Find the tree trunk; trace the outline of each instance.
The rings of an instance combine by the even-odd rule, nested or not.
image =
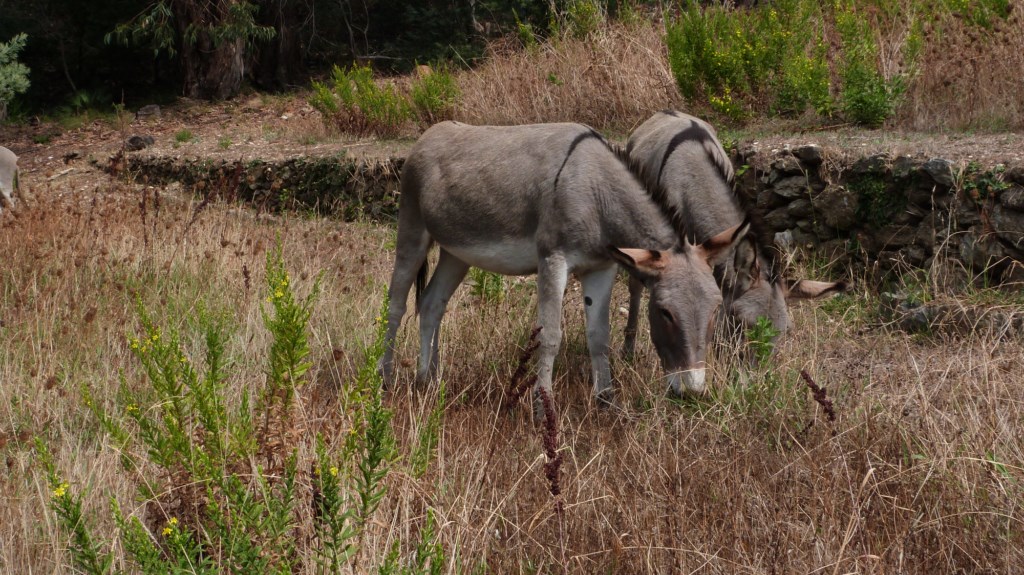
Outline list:
[[[301,25],[308,13],[308,6],[297,0],[266,0],[262,5],[259,24],[272,27],[276,30],[275,37],[261,48],[255,68],[255,81],[260,87],[270,90],[278,90],[296,85],[303,80],[304,72],[302,48],[305,43],[305,32]]]
[[[232,97],[240,91],[245,69],[245,52],[246,44],[244,39],[226,40],[216,43],[207,31],[198,31],[195,42],[190,42],[185,38],[191,23],[211,23],[220,24],[234,0],[215,0],[204,2],[193,0],[179,0],[173,4],[180,41],[180,59],[183,75],[183,96],[207,100],[218,100]]]

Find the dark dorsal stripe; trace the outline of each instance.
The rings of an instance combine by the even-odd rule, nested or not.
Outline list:
[[[587,130],[574,138],[558,171],[554,181],[554,187],[556,191],[562,171],[580,143],[593,138],[599,141],[618,158],[640,187],[645,190],[659,208],[680,239],[687,238],[693,243],[692,232],[688,232],[689,226],[682,213],[669,201],[667,192],[660,182],[651,187],[649,178],[645,176],[642,165],[631,157],[623,147],[612,144],[593,128],[585,126]]]
[[[564,159],[558,171],[554,180],[554,189],[557,189],[560,176],[570,158],[580,143],[585,140],[595,138],[607,144],[604,138],[592,128],[586,127],[588,131],[579,134],[571,143]]]
[[[685,142],[699,142],[704,148],[709,160],[718,168],[719,175],[728,183],[728,179],[716,160],[711,154],[709,149],[709,145],[716,146],[714,139],[710,133],[705,129],[695,122],[691,122],[690,126],[674,135],[670,141],[663,155],[657,176],[657,182],[661,182],[662,175],[669,158],[679,145]]]

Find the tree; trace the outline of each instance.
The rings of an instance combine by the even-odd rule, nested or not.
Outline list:
[[[132,20],[118,25],[106,38],[108,43],[115,39],[122,43],[148,43],[155,55],[165,52],[172,58],[179,53],[183,82],[183,94],[189,97],[204,99],[225,99],[236,95],[240,90],[251,48],[258,42],[269,40],[275,36],[274,27],[256,24],[257,5],[247,0],[156,0]]]
[[[18,34],[6,43],[0,42],[0,120],[6,119],[7,106],[14,96],[28,90],[30,83],[28,78],[29,68],[17,61],[17,55],[25,46],[27,39],[26,34]]]

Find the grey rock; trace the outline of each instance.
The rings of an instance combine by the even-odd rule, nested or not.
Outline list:
[[[928,187],[915,186],[911,187],[907,190],[907,199],[909,204],[918,206],[929,207],[932,205],[933,195],[933,186],[929,185]]]
[[[778,172],[783,175],[788,176],[800,174],[803,174],[804,169],[797,158],[791,155],[782,155],[774,160],[771,165],[772,170]]]
[[[785,198],[775,195],[769,187],[760,191],[757,196],[756,203],[756,207],[763,209],[772,209],[784,205],[786,202]]]
[[[1024,165],[1017,165],[1007,169],[1003,175],[1005,181],[1017,184],[1024,185]]]
[[[802,162],[810,166],[820,166],[823,162],[823,156],[821,147],[813,144],[809,144],[800,146],[792,150],[793,155]]]
[[[796,228],[803,231],[813,233],[813,221],[806,219],[800,219],[795,222]]]
[[[797,198],[809,196],[809,190],[807,178],[801,175],[788,177],[777,181],[773,188],[774,193],[785,198]]]
[[[820,194],[811,201],[814,209],[829,227],[842,231],[850,229],[856,222],[857,213],[859,206],[859,199],[855,193],[840,185],[830,185]]]
[[[793,229],[792,233],[795,246],[799,248],[816,248],[820,243],[818,238],[813,233],[809,233],[799,229]]]
[[[901,155],[894,159],[892,163],[892,174],[894,178],[900,180],[908,178],[914,173],[919,170],[924,161],[908,155]]]
[[[812,204],[811,200],[804,198],[798,198],[789,203],[788,207],[787,207],[789,215],[794,218],[804,218],[811,215],[812,211]]]
[[[997,205],[990,211],[990,221],[997,235],[1004,240],[1010,243],[1015,249],[1024,250],[1024,213],[1014,210],[1009,209],[1001,205]]]
[[[792,232],[788,230],[785,231],[774,233],[774,243],[781,251],[788,252],[794,247],[794,241]]]
[[[936,183],[943,187],[950,188],[954,187],[954,177],[951,162],[945,159],[939,158],[933,158],[924,163],[921,167],[924,172]]]
[[[889,163],[890,157],[887,153],[879,153],[857,160],[851,167],[851,173],[856,176],[876,175],[885,174]]]
[[[764,216],[763,221],[766,226],[771,230],[780,231],[788,229],[793,227],[794,223],[791,217],[789,216],[787,207],[780,207],[769,212]]]
[[[976,270],[985,270],[989,268],[996,262],[1006,258],[1007,254],[1000,243],[989,235],[979,233],[976,228],[972,228],[960,235],[960,254],[962,262]]]
[[[915,240],[917,231],[915,227],[904,225],[888,225],[874,232],[877,239],[877,244],[887,248],[898,248],[912,244]]]
[[[144,135],[133,135],[127,139],[124,146],[127,151],[139,151],[154,144],[155,140],[152,136]]]
[[[141,107],[136,113],[136,119],[140,119],[161,118],[161,109],[159,105],[151,104]]]
[[[1019,211],[1024,211],[1024,188],[1020,185],[1015,185],[1002,191],[999,196],[999,204],[1008,209]]]

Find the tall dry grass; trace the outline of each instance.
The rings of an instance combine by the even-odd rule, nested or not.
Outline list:
[[[457,120],[479,124],[511,124],[570,121],[585,123],[610,133],[624,135],[658,109],[675,108],[731,123],[736,120],[718,115],[706,101],[685,101],[679,93],[667,59],[664,24],[652,15],[649,20],[628,24],[609,22],[584,39],[570,37],[556,38],[525,49],[517,38],[494,42],[482,66],[459,73],[461,100],[455,115]],[[869,7],[879,48],[878,67],[885,78],[907,74],[907,90],[888,125],[896,129],[934,131],[965,130],[1002,131],[1024,128],[1024,105],[1020,96],[1024,83],[1019,71],[1024,68],[1024,2],[1010,0],[1010,15],[1005,21],[995,17],[989,30],[946,14],[925,25],[920,55],[911,67],[904,59],[913,31],[913,19],[928,20],[928,4],[910,1],[902,3],[899,9],[886,8],[885,12],[901,15],[894,20],[876,14],[880,10]],[[841,42],[833,24],[825,24],[825,42],[837,50]],[[837,61],[832,61],[832,92],[835,97],[840,80]],[[748,122],[761,125],[771,122],[771,117],[751,117]],[[822,118],[801,120],[812,127],[822,124]]]
[[[583,39],[568,37],[524,48],[514,39],[492,44],[489,56],[482,65],[460,74],[459,85],[462,96],[454,117],[467,123],[500,125],[548,122],[582,122],[601,129],[624,134],[649,117],[653,110],[682,106],[667,60],[663,40],[664,30],[660,24],[643,22],[629,25],[613,24],[602,27]]]
[[[941,33],[931,29],[926,32],[919,72],[909,86],[906,101],[900,114],[900,125],[908,128],[928,130],[957,130],[978,129],[991,131],[1018,130],[1024,127],[1024,77],[1020,72],[1024,66],[1024,2],[1010,1],[1011,11],[1006,20],[995,19],[990,30],[966,24],[961,20],[946,22]]]
[[[793,309],[795,328],[779,350],[772,370],[753,372],[746,387],[730,383],[736,363],[732,346],[719,345],[711,364],[716,401],[677,403],[665,398],[655,355],[647,340],[634,362],[615,362],[621,410],[597,410],[590,398],[581,293],[573,282],[566,297],[565,340],[557,362],[554,400],[559,412],[560,496],[552,497],[544,466],[550,458],[525,398],[508,410],[505,396],[534,323],[535,289],[530,280],[512,283],[502,301],[481,300],[464,287],[454,295],[441,332],[442,371],[448,398],[435,459],[420,478],[399,467],[387,478],[388,493],[369,527],[357,572],[371,572],[394,542],[407,554],[430,508],[449,561],[444,572],[566,573],[1014,573],[1024,568],[1024,470],[1021,342],[982,334],[946,339],[906,335],[876,322],[868,287],[843,300]],[[230,311],[234,324],[228,351],[236,367],[228,386],[238,396],[265,376],[259,361],[268,342],[259,317],[264,251],[279,237],[299,292],[323,269],[323,292],[312,317],[313,384],[301,390],[295,426],[301,433],[299,470],[310,470],[310,433],[320,431],[337,447],[347,414],[339,411],[338,392],[355,375],[391,267],[393,228],[284,215],[258,216],[245,207],[199,203],[169,192],[149,193],[143,222],[139,190],[113,184],[85,195],[83,203],[43,193],[34,208],[1,226],[3,323],[0,333],[0,465],[0,572],[71,573],[63,537],[46,507],[50,498],[30,438],[43,438],[75,491],[83,493],[99,534],[110,540],[115,530],[106,512],[109,495],[141,513],[147,502],[131,499],[140,476],[121,468],[118,454],[83,404],[78,386],[88,382],[99,400],[113,406],[120,373],[131,383],[141,377],[123,337],[134,328],[133,300],[142,298],[159,319],[189,335],[190,315],[201,304]],[[416,442],[437,391],[408,384],[388,393],[400,452],[407,453]],[[398,352],[400,382],[412,382],[417,336],[407,325]],[[837,419],[831,423],[798,374],[805,369],[834,403]],[[300,501],[308,505],[311,478],[300,472]],[[614,321],[613,343],[621,341],[624,316]],[[628,296],[619,284],[613,305],[623,306]],[[308,524],[298,524],[295,538],[308,538]],[[301,571],[317,572],[310,561]]]

